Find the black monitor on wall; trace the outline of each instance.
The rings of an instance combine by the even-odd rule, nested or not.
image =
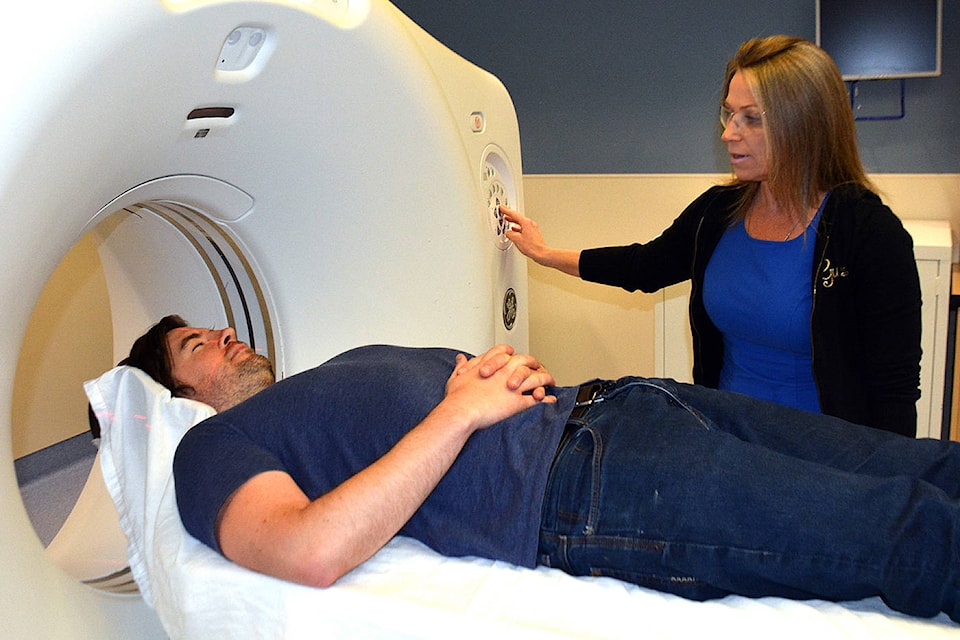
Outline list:
[[[939,76],[941,59],[942,0],[816,0],[817,42],[836,62],[845,80],[861,80]]]

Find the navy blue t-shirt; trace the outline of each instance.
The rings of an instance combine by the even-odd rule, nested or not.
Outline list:
[[[183,524],[193,536],[219,552],[214,528],[221,508],[232,493],[253,476],[273,469],[287,472],[311,500],[321,496],[383,455],[441,401],[457,352],[445,349],[420,349],[372,345],[351,350],[315,368],[280,381],[237,406],[211,418],[189,430],[179,446],[173,463],[178,506]],[[474,433],[449,471],[400,533],[417,539],[439,552],[452,557],[474,555],[531,567],[535,565],[542,503],[549,469],[575,398],[575,388],[557,388],[558,403],[540,404],[492,427]]]

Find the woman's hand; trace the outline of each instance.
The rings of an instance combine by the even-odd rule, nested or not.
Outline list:
[[[569,275],[579,277],[579,251],[553,248],[547,245],[537,223],[531,219],[518,212],[501,205],[500,210],[506,224],[505,235],[522,254],[543,266],[556,269]]]
[[[500,210],[506,223],[505,235],[517,248],[521,253],[539,263],[540,257],[549,249],[536,222],[520,213],[501,205]]]

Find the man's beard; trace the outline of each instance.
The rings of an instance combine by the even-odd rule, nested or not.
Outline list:
[[[227,408],[237,405],[275,382],[275,373],[271,362],[266,357],[259,354],[254,354],[239,362],[236,367],[215,384],[214,388],[218,389],[215,408],[221,411]]]

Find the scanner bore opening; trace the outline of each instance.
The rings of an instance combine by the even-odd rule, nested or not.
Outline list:
[[[153,200],[124,207],[104,218],[69,251],[51,277],[32,315],[19,357],[14,387],[13,442],[26,436],[47,445],[21,456],[14,447],[15,466],[38,469],[49,475],[20,482],[21,494],[35,530],[47,549],[47,556],[61,569],[89,586],[119,594],[138,591],[127,566],[126,542],[95,459],[84,457],[79,472],[58,475],[49,471],[64,443],[89,436],[83,381],[98,376],[124,356],[133,339],[164,314],[181,313],[190,323],[234,326],[239,338],[270,359],[278,373],[282,370],[271,300],[258,268],[248,257],[240,240],[210,214],[184,204],[166,200]],[[70,341],[89,341],[98,333],[93,353],[64,345],[62,332],[50,318],[77,314],[78,304],[82,317],[100,326],[86,326],[71,334]],[[60,423],[51,435],[33,433],[50,427],[23,399],[40,394],[61,399],[72,406],[54,408]],[[38,382],[46,379],[33,353],[57,353],[54,365],[68,372],[53,383],[67,389],[52,389]],[[64,283],[64,271],[75,270],[81,264],[86,277],[67,281],[77,288],[73,291],[49,290]],[[107,283],[103,295],[91,295],[81,283],[92,278]],[[57,505],[52,496],[64,497]]]

